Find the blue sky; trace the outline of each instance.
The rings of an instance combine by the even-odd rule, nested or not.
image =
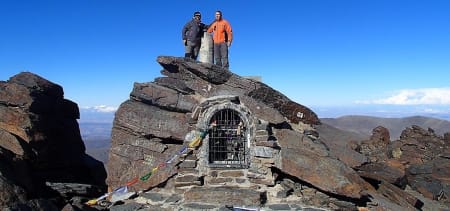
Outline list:
[[[330,117],[349,114],[398,115],[411,115],[425,113],[450,115],[450,0],[429,0],[425,1],[403,0],[313,0],[279,1],[235,0],[219,1],[191,0],[187,1],[113,0],[1,0],[0,5],[0,80],[5,80],[22,71],[30,71],[63,86],[66,98],[78,103],[80,108],[116,108],[129,97],[134,82],[149,82],[160,76],[161,66],[155,62],[158,55],[183,56],[184,50],[181,40],[181,29],[196,10],[202,12],[202,21],[207,24],[213,21],[215,11],[220,10],[233,27],[234,41],[230,49],[230,68],[232,72],[244,76],[260,75],[264,83],[283,93],[291,99],[314,110],[321,117]]]

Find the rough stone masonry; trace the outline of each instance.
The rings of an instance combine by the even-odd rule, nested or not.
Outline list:
[[[314,128],[320,122],[316,114],[308,108],[292,101],[282,94],[263,83],[239,76],[212,64],[200,63],[189,59],[165,56],[161,56],[156,59],[164,69],[160,72],[165,76],[146,83],[135,83],[129,99],[121,104],[115,116],[112,132],[112,145],[110,150],[108,166],[108,185],[113,189],[143,176],[156,169],[147,180],[138,182],[130,187],[132,190],[159,191],[182,194],[185,202],[198,202],[210,204],[235,204],[259,206],[265,203],[274,203],[286,197],[279,185],[280,181],[286,180],[303,183],[325,193],[351,199],[362,199],[374,188],[362,179],[355,171],[331,155],[326,147],[320,140]],[[221,151],[215,151],[215,136],[219,135],[216,122],[228,118],[219,116],[231,111],[229,119],[240,122],[229,126],[234,131],[238,130],[242,148],[241,165],[231,162],[226,162],[234,157]],[[174,163],[164,162],[180,151],[191,141],[191,137],[206,130],[208,131],[200,146],[183,155]],[[233,132],[229,127],[227,132]],[[235,131],[233,138],[237,139]]]

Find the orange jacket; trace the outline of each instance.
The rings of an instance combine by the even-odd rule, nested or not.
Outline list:
[[[211,24],[207,31],[209,33],[214,32],[213,37],[213,39],[214,43],[218,43],[227,42],[227,41],[231,42],[233,38],[231,24],[230,26],[229,22],[223,19],[220,20],[215,22]]]

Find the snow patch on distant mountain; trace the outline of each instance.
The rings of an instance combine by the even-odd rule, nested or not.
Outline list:
[[[80,108],[87,111],[96,112],[115,112],[117,109],[117,107],[102,105],[98,105],[100,106],[84,107]]]
[[[80,110],[80,118],[79,122],[100,123],[112,123],[114,118],[114,115],[117,109],[117,107],[102,105],[98,105],[100,106],[85,107],[81,107]]]

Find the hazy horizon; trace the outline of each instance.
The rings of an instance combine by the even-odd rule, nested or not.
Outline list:
[[[401,106],[397,106],[391,107],[387,106],[385,107],[378,106],[374,107],[367,108],[357,107],[308,107],[317,114],[319,118],[338,118],[344,116],[356,115],[361,116],[367,116],[383,118],[402,118],[416,116],[422,116],[432,118],[440,119],[450,121],[450,113],[432,112],[428,112],[424,109],[420,107],[405,109]],[[91,108],[80,108],[80,116],[79,123],[112,123],[114,118],[115,109],[110,107],[106,109],[103,107]]]

